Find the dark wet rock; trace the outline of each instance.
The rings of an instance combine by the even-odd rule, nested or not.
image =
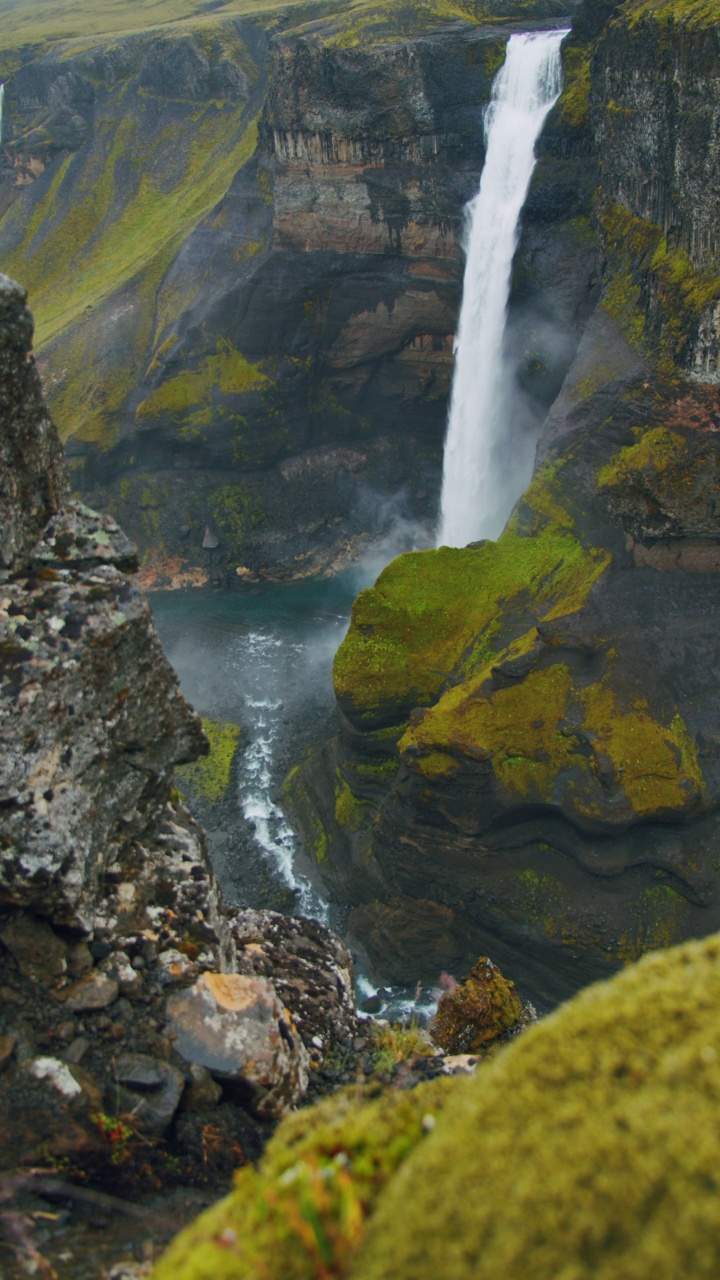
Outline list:
[[[225,1102],[208,1112],[183,1111],[175,1120],[174,1135],[187,1160],[192,1163],[197,1171],[199,1181],[215,1182],[219,1179],[228,1179],[243,1166],[257,1161],[265,1144],[265,1135],[258,1125],[248,1113]]]
[[[204,1112],[217,1106],[222,1096],[222,1087],[213,1077],[209,1070],[198,1063],[189,1063],[190,1082],[186,1087],[182,1100],[182,1111]]]
[[[184,1074],[178,1068],[162,1060],[139,1054],[127,1054],[119,1056],[116,1063],[117,1080],[121,1086],[116,1104],[119,1111],[131,1114],[141,1131],[158,1136],[166,1131],[179,1105],[185,1084]]]
[[[17,1038],[13,1035],[2,1035],[0,1038],[0,1071],[8,1065],[12,1058],[17,1045]]]
[[[307,1053],[272,985],[264,978],[233,974],[206,973],[190,988],[167,999],[168,1031],[176,1049],[188,1063],[196,1063],[207,1068],[215,1078],[244,1087],[248,1093],[250,1107],[260,1116],[276,1118],[298,1101],[307,1087]]]
[[[276,912],[247,910],[233,915],[233,931],[238,950],[238,970],[243,973],[262,975],[271,979],[281,999],[291,1015],[298,1033],[311,1056],[321,1062],[327,1056],[347,1048],[354,1036],[357,1024],[354,997],[354,968],[349,951],[335,934],[320,922],[283,915]]]
[[[22,563],[48,520],[58,509],[67,485],[67,474],[61,446],[42,399],[39,380],[34,364],[25,358],[32,342],[33,320],[26,303],[26,292],[6,276],[0,274],[0,418],[4,424],[0,436],[0,567]]]
[[[54,986],[64,978],[68,970],[68,948],[65,942],[45,923],[23,913],[19,913],[11,917],[0,932],[0,941],[10,952],[23,976],[43,985]]]

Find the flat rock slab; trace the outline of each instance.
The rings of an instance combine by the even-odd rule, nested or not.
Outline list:
[[[88,974],[69,988],[64,996],[64,1002],[69,1009],[76,1011],[90,1011],[101,1010],[112,1004],[117,998],[119,994],[119,983],[107,974],[96,970]]]
[[[260,977],[232,974],[205,973],[193,986],[170,997],[167,1002],[168,1030],[177,1050],[188,1062],[204,1066],[218,1079],[249,1087],[252,1096],[251,1107],[259,1116],[277,1117],[296,1103],[307,1087],[307,1053],[271,983]]]

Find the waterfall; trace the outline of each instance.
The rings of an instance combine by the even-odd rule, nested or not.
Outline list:
[[[519,222],[535,163],[535,145],[546,117],[563,87],[560,46],[568,30],[513,35],[508,42],[505,63],[496,77],[484,119],[486,155],[478,193],[466,206],[467,254],[461,310],[455,344],[455,364],[444,458],[439,544],[461,546],[484,537],[498,537],[513,504],[529,479],[531,459],[510,460],[511,480],[505,474],[512,443],[507,440],[508,413],[507,382],[503,368],[503,346],[513,258],[517,245]]]
[[[2,145],[2,137],[3,115],[4,86],[4,84],[0,82],[0,148]]]

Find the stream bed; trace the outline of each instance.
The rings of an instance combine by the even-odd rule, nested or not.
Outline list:
[[[311,882],[300,851],[300,842],[278,804],[279,787],[292,766],[335,730],[335,703],[332,682],[332,659],[348,627],[352,601],[366,583],[355,570],[333,578],[280,585],[269,584],[241,591],[188,591],[151,593],[150,598],[159,635],[188,700],[203,718],[240,725],[242,734],[231,786],[219,802],[207,806],[193,797],[192,808],[206,829],[213,864],[225,898],[232,905],[306,915],[338,928],[340,923],[318,887]],[[417,1003],[415,990],[385,988],[374,1001],[375,988],[362,973],[357,973],[358,1001],[370,999],[374,1008],[391,1018],[424,1017],[434,1009],[434,993]]]

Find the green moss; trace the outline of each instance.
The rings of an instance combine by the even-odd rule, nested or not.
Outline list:
[[[589,989],[514,1042],[450,1100],[430,1140],[416,1151],[389,1185],[368,1228],[352,1280],[414,1280],[418,1276],[442,1275],[443,1280],[543,1280],[561,1276],[579,1280],[656,1280],[715,1280],[719,1262],[720,1207],[716,1191],[717,1112],[720,1099],[720,941],[716,937],[650,956],[612,980]]]
[[[216,804],[224,798],[230,784],[232,767],[241,737],[241,727],[231,722],[203,719],[203,726],[210,745],[209,755],[191,764],[181,766],[176,771],[179,779],[190,794],[196,796],[207,804]]]
[[[257,364],[250,364],[228,339],[220,339],[214,354],[204,358],[195,370],[185,369],[175,376],[166,380],[139,405],[135,415],[140,419],[167,416],[180,419],[191,410],[204,406],[211,407],[213,394],[218,392],[224,395],[238,395],[267,386],[270,381]]]
[[[631,910],[634,923],[632,930],[622,939],[618,952],[620,958],[627,962],[635,961],[644,953],[662,948],[668,948],[677,943],[686,929],[690,907],[688,900],[667,884],[659,884],[643,889],[637,894]]]
[[[611,459],[609,463],[598,472],[597,481],[600,488],[622,488],[650,467],[654,475],[659,475],[670,468],[674,469],[687,452],[684,437],[663,427],[658,427],[644,433],[638,443],[623,449]]]
[[[613,690],[611,669],[599,682],[577,687],[567,665],[558,663],[530,672],[525,678],[505,688],[494,688],[489,669],[445,693],[418,725],[409,727],[398,745],[407,766],[427,777],[423,762],[442,752],[450,763],[464,757],[488,762],[497,784],[507,796],[533,803],[562,804],[584,821],[602,820],[611,824],[684,815],[695,810],[704,798],[705,786],[695,747],[679,714],[666,726],[654,720],[644,708],[623,708]]]
[[[720,299],[720,273],[711,269],[696,270],[683,250],[669,248],[661,227],[633,216],[622,206],[606,204],[599,209],[599,225],[606,255],[606,280],[602,305],[621,327],[631,345],[658,365],[661,372],[670,375],[683,365],[690,344],[702,318]]]
[[[396,774],[400,763],[398,758],[388,758],[375,762],[364,762],[354,764],[354,770],[360,778],[382,782],[390,781]]]
[[[337,771],[335,781],[335,819],[338,825],[351,831],[357,830],[362,823],[364,811],[367,807],[364,803],[355,797],[347,782],[341,774]]]
[[[284,1280],[333,1280],[347,1274],[365,1224],[385,1184],[426,1135],[453,1087],[451,1081],[439,1080],[405,1092],[389,1092],[370,1102],[355,1088],[286,1118],[270,1143],[258,1169],[247,1167],[236,1173],[234,1192],[180,1234],[154,1272],[154,1280],[258,1280],[262,1277],[280,1277]]]
[[[691,28],[716,28],[718,20],[718,12],[715,0],[625,0],[621,13],[620,21],[625,22],[631,27],[644,20],[652,20],[663,26],[673,27],[677,24],[683,24]]]
[[[559,616],[580,608],[591,587],[609,563],[609,554],[584,545],[573,531],[573,521],[563,499],[555,468],[547,467],[533,482],[523,499],[522,520],[514,518],[498,541],[474,548],[413,552],[397,558],[380,576],[374,588],[362,593],[355,602],[350,629],[334,660],[335,689],[342,706],[352,719],[370,728],[435,701],[450,673],[459,667],[467,675],[501,649],[496,640],[506,614],[513,610],[538,619]]]
[[[210,506],[213,518],[222,537],[226,554],[237,561],[241,556],[242,548],[248,533],[260,523],[262,516],[257,500],[246,482],[238,481],[219,488],[212,493],[210,500]]]
[[[578,128],[587,124],[589,117],[590,89],[591,85],[590,64],[590,54],[587,48],[569,44],[563,51],[563,90],[559,104],[561,120],[567,125]]]
[[[507,979],[495,965],[485,957],[481,957],[473,966],[466,980],[442,996],[430,1027],[433,1039],[447,1053],[475,1053],[484,1052],[519,1022],[523,1011],[523,1004],[513,982]]]

